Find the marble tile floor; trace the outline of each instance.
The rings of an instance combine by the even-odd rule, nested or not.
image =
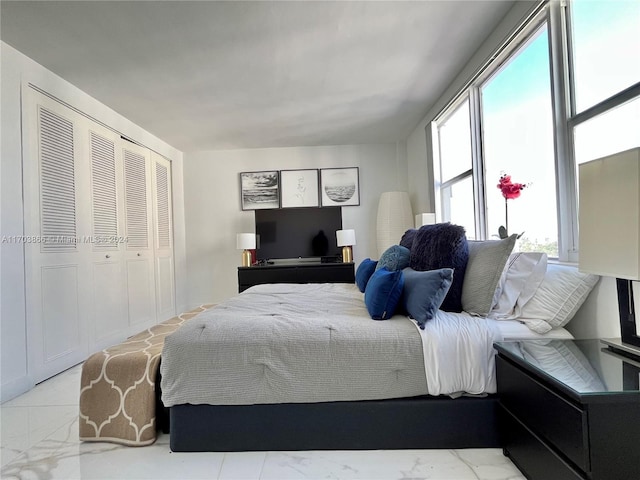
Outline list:
[[[78,397],[81,367],[77,366],[50,379],[21,396],[5,403],[0,408],[1,479],[161,479],[276,480],[301,479],[416,480],[420,479],[453,480],[525,480],[519,470],[497,449],[338,451],[204,453],[174,453],[169,450],[169,435],[161,435],[153,446],[133,448],[106,443],[83,443],[78,440]]]

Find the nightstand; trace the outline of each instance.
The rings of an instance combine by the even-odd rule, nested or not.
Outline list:
[[[576,479],[603,480],[640,480],[640,363],[611,351],[598,340],[532,340],[519,342],[499,342],[494,345],[498,353],[496,360],[497,385],[499,400],[499,429],[504,452],[530,480],[553,480]]]

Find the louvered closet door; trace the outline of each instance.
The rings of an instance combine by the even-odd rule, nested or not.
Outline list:
[[[93,124],[88,132],[89,150],[89,160],[91,172],[91,262],[91,279],[92,311],[90,341],[93,350],[99,350],[122,340],[129,332],[129,325],[125,276],[124,214],[123,182],[121,138],[116,134]]]
[[[154,152],[151,152],[153,198],[154,214],[155,279],[156,283],[156,303],[159,322],[172,317],[176,314],[175,310],[173,244],[172,206],[171,171],[171,163],[167,160]]]
[[[32,95],[25,98],[25,123],[32,134],[24,137],[25,238],[27,334],[29,374],[36,383],[84,360],[87,354],[87,333],[86,322],[88,301],[82,293],[87,280],[87,270],[82,261],[86,247],[80,240],[86,226],[81,222],[86,208],[81,204],[83,167],[79,161],[85,146],[81,133],[83,118],[45,97]]]
[[[149,150],[125,141],[122,147],[124,167],[125,217],[125,234],[126,238],[125,249],[125,264],[128,300],[129,329],[133,333],[156,323],[156,306],[154,264],[153,231],[153,213],[151,179],[151,166]]]

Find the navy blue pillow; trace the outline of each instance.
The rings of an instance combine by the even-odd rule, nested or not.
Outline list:
[[[417,231],[416,229],[408,229],[402,236],[399,244],[411,250]]]
[[[453,270],[449,268],[427,271],[416,271],[410,268],[403,269],[404,281],[404,288],[401,303],[403,308],[411,317],[415,319],[420,328],[424,330],[426,322],[432,319],[441,305],[451,285],[453,278]]]
[[[426,225],[418,229],[411,249],[410,267],[415,270],[422,271],[434,270],[442,268],[452,268],[454,272],[452,284],[440,308],[445,311],[462,312],[462,288],[469,255],[468,245],[464,227],[448,223],[441,223],[432,225]]]
[[[366,286],[364,298],[365,304],[372,319],[379,320],[384,320],[393,316],[395,312],[403,292],[404,282],[403,270],[391,271],[383,268],[374,272]]]
[[[410,265],[410,251],[408,248],[398,245],[393,245],[383,252],[376,267],[376,271],[384,267],[391,271],[402,270]]]
[[[361,262],[356,271],[355,280],[356,284],[361,292],[365,292],[365,289],[368,282],[375,270],[378,262],[374,261],[369,258],[367,258]]]

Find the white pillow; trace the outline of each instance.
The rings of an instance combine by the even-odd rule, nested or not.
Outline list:
[[[593,392],[601,392],[606,390],[599,376],[585,355],[573,341],[552,341],[534,341],[522,342],[521,347],[524,358],[531,363],[538,366],[547,373],[559,379],[564,383],[580,393]]]
[[[544,335],[534,332],[521,322],[517,320],[496,321],[495,323],[503,337],[504,341],[518,341],[531,340],[554,339],[566,340],[570,339],[574,339],[574,337],[569,331],[564,328],[560,328],[554,329]]]
[[[502,275],[499,285],[495,292],[499,295],[494,300],[494,304],[488,317],[498,320],[510,320],[520,317],[522,309],[527,302],[533,297],[544,277],[547,267],[547,254],[538,252],[519,252],[510,255],[506,268]]]
[[[571,320],[588,295],[599,280],[599,276],[580,272],[577,267],[557,264],[549,264],[543,280],[531,300],[523,306],[519,320],[526,324],[533,331],[543,334],[554,328],[563,327]]]

